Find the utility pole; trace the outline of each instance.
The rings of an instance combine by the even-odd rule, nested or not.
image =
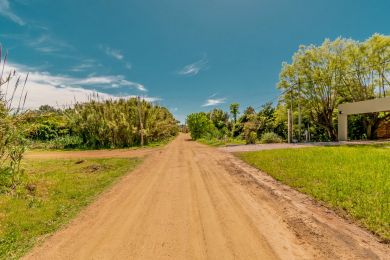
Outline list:
[[[139,116],[140,133],[141,143],[141,147],[144,146],[144,134],[143,123],[141,109],[141,100],[139,96],[137,99],[138,114]]]
[[[292,136],[291,121],[291,110],[289,109],[287,110],[288,116],[288,143],[291,143],[292,141]]]
[[[300,80],[298,77],[298,132],[299,134],[298,139],[300,143],[301,141],[301,123],[302,119],[301,112],[301,98],[300,96],[301,92],[300,94],[301,89]]]
[[[289,130],[290,136],[290,144],[293,140],[293,127],[294,123],[293,112],[293,86],[291,86],[290,91],[291,91],[290,94],[290,103],[289,116],[290,122],[289,127],[290,125],[290,132]]]

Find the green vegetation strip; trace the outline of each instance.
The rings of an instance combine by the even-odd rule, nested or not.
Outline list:
[[[245,144],[245,140],[240,139],[236,138],[229,138],[225,141],[226,140],[222,140],[215,138],[209,139],[205,138],[201,138],[197,140],[197,141],[204,144],[216,147],[234,145],[241,145]]]
[[[94,198],[119,177],[132,170],[139,164],[140,159],[130,159],[116,158],[114,159],[63,160],[24,160],[24,166],[26,173],[23,182],[13,194],[0,194],[0,259],[12,259],[21,257],[25,253],[44,236],[53,232],[68,222],[84,207],[91,202]]]
[[[346,147],[323,147],[292,149],[272,150],[242,153],[237,154],[240,158],[257,168],[269,174],[276,179],[327,204],[340,212],[347,212],[350,216],[381,237],[385,241],[390,242],[390,151],[387,147],[361,146],[350,146]]]

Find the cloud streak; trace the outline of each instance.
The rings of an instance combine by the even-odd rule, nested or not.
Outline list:
[[[125,57],[121,50],[111,48],[111,47],[100,44],[98,47],[108,56],[117,60],[121,62],[127,70],[132,70],[132,66],[133,67],[131,63],[126,61],[125,58]]]
[[[99,67],[102,67],[102,64],[99,63],[93,59],[85,59],[81,61],[82,62],[70,68],[69,71],[74,72],[83,72],[88,70],[95,69]]]
[[[36,108],[42,105],[47,104],[53,106],[70,106],[76,102],[85,102],[93,95],[98,94],[99,98],[104,99],[114,99],[135,97],[137,95],[126,95],[118,96],[110,94],[104,92],[105,89],[114,88],[125,88],[136,89],[145,93],[146,88],[141,84],[124,79],[123,75],[95,76],[90,76],[83,78],[79,78],[61,75],[53,75],[47,72],[35,71],[29,74],[26,89],[28,93],[26,104],[26,108]],[[18,64],[9,64],[7,67],[7,71],[16,70],[19,75],[23,78],[26,76],[27,72],[34,69]],[[151,97],[145,96],[144,99],[152,102],[157,101],[162,99],[155,97]],[[96,88],[94,89],[86,89],[87,86]],[[15,98],[22,93],[16,92]]]
[[[125,65],[126,69],[131,70],[132,70],[132,64],[128,62],[126,62]]]
[[[201,72],[203,70],[207,69],[208,63],[208,61],[206,57],[203,57],[202,59],[195,62],[187,65],[180,69],[177,73],[177,74],[185,76],[194,76]]]
[[[74,50],[73,46],[62,40],[56,38],[48,33],[44,33],[37,36],[34,36],[28,33],[23,33],[21,34],[1,34],[0,36],[4,38],[15,40],[21,42],[28,47],[42,53],[47,54],[57,55],[69,57],[69,56],[61,52],[65,50],[69,51],[70,50]]]
[[[30,38],[32,37],[27,37],[26,43],[31,47],[38,51],[45,53],[52,53],[59,52],[65,49],[72,49],[73,47],[69,44],[64,41],[57,39],[52,36],[48,34],[43,34],[37,38],[33,39]]]
[[[205,103],[201,106],[203,107],[214,106],[225,103],[226,102],[226,98],[210,98],[208,99],[207,99]]]
[[[20,25],[20,26],[24,26],[26,24],[24,20],[14,13],[11,9],[10,4],[8,0],[0,0],[0,15],[1,15]]]
[[[105,53],[105,54],[118,60],[123,60],[124,58],[124,56],[120,50],[114,49],[108,46],[106,46],[100,45],[99,48],[102,49]]]

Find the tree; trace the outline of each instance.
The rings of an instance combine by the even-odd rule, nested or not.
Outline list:
[[[350,40],[339,39],[332,41],[327,40],[320,46],[301,46],[298,51],[294,54],[292,64],[284,64],[280,76],[279,86],[284,92],[282,99],[286,102],[288,107],[295,106],[299,101],[304,107],[314,123],[319,127],[324,128],[327,132],[329,139],[334,140],[337,138],[336,129],[334,120],[335,116],[335,110],[340,101],[339,89],[341,85],[343,73],[345,72],[342,56],[346,46],[350,45]]]
[[[239,113],[239,104],[237,103],[232,103],[230,106],[230,112],[233,116],[234,121],[235,125],[237,121],[237,116]]]
[[[207,136],[212,137],[215,133],[216,129],[212,122],[209,118],[206,113],[202,112],[198,112],[200,113],[193,113],[187,116],[186,123],[191,134],[191,139],[196,140]]]
[[[364,42],[355,42],[346,48],[344,59],[347,65],[345,68],[346,71],[343,76],[342,87],[340,93],[344,102],[356,102],[376,98],[386,97],[390,82],[388,78],[390,69],[390,37],[376,34]],[[371,113],[352,117],[355,125],[361,124],[364,128],[365,134],[369,139],[375,139],[376,131],[381,123],[390,118],[390,113]],[[357,134],[351,131],[352,136]],[[356,126],[351,129],[358,129]]]
[[[216,108],[214,109],[208,113],[208,115],[210,119],[213,123],[215,127],[219,130],[220,130],[227,127],[229,117],[228,113],[224,112],[222,109],[218,109]]]
[[[275,116],[274,118],[275,109],[272,105],[272,101],[261,106],[261,109],[257,114],[258,127],[257,132],[258,136],[260,136],[265,132],[274,132],[275,126]]]
[[[299,50],[295,53],[291,64],[284,63],[280,75],[279,88],[283,90],[280,101],[284,103],[286,107],[296,110],[297,104],[302,105],[303,113],[309,116],[311,120],[317,127],[322,128],[327,132],[328,139],[336,140],[336,129],[337,107],[340,103],[361,101],[376,98],[384,97],[389,93],[390,57],[390,37],[376,34],[364,42],[359,42],[348,39],[339,38],[333,41],[325,40],[321,46],[300,46]],[[382,121],[388,119],[390,115],[383,113],[373,113],[359,117],[366,130],[367,137],[373,138],[377,128]]]
[[[246,108],[239,120],[241,122],[239,123],[244,123],[250,121],[251,121],[251,120],[256,114],[256,113],[255,109],[251,106],[250,106]]]

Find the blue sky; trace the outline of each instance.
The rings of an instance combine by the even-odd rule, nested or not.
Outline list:
[[[319,44],[326,38],[334,39],[339,36],[363,40],[375,33],[390,34],[390,1],[332,0],[325,1],[305,0],[175,0],[156,1],[136,0],[72,0],[60,1],[38,0],[0,0],[0,42],[9,52],[10,68],[16,68],[21,74],[31,72],[29,83],[29,106],[34,107],[44,103],[55,105],[71,104],[76,99],[82,101],[94,90],[104,97],[141,95],[170,108],[179,120],[184,120],[187,113],[219,107],[227,109],[230,103],[239,102],[243,108],[249,105],[257,107],[270,100],[276,100],[278,93],[276,86],[282,62],[289,60],[300,44]]]

